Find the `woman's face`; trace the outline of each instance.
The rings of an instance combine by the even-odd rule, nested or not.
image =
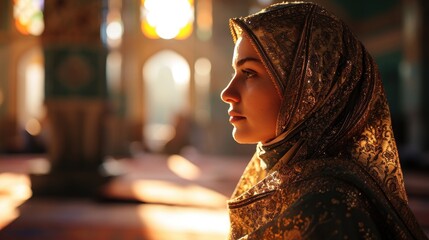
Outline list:
[[[242,36],[236,42],[232,62],[232,66],[234,70],[234,74],[228,86],[222,91],[221,96],[222,100],[230,105],[228,112],[230,116],[229,120],[233,127],[233,136],[236,142],[241,143],[247,143],[268,142],[276,136],[276,128],[277,118],[280,107],[281,99],[271,79],[258,54],[247,36]]]

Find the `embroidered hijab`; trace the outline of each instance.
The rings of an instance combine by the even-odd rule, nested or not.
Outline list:
[[[309,222],[307,228],[295,225],[292,212],[297,210],[290,207],[315,191],[334,193],[343,191],[344,195],[365,194],[359,207],[372,206],[370,202],[379,204],[384,207],[391,218],[389,224],[396,227],[395,233],[404,238],[411,235],[424,238],[407,205],[407,199],[395,141],[392,129],[389,110],[377,66],[360,41],[356,38],[342,21],[318,5],[310,3],[294,3],[275,4],[255,14],[230,20],[230,27],[234,42],[244,34],[250,39],[270,74],[278,92],[282,97],[282,103],[277,121],[277,139],[272,144],[258,145],[257,152],[245,171],[229,203],[231,223],[231,238],[250,237],[285,237],[295,233],[298,240],[310,234],[320,224],[313,220]],[[316,217],[313,212],[301,213],[305,216]],[[308,217],[302,217],[300,221],[305,222]],[[317,183],[307,179],[318,179]],[[338,181],[331,179],[343,179]]]

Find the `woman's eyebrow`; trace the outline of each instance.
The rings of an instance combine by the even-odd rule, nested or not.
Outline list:
[[[260,59],[252,57],[247,57],[243,58],[237,61],[236,65],[237,67],[242,65],[246,62],[251,61],[259,63],[262,63]]]

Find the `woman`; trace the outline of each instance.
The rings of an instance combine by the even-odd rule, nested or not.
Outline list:
[[[421,230],[408,206],[397,150],[392,130],[389,111],[376,64],[363,46],[343,23],[320,6],[309,3],[279,3],[247,17],[230,19],[230,27],[235,45],[232,64],[235,71],[231,81],[221,94],[222,100],[229,104],[230,121],[233,126],[233,138],[240,143],[257,143],[257,150],[244,172],[228,204],[231,224],[230,239],[427,239]]]

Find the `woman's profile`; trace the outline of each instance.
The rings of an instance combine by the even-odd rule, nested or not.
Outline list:
[[[233,126],[233,138],[240,144],[257,144],[256,151],[245,170],[228,204],[231,226],[229,239],[427,239],[409,208],[395,141],[391,125],[390,113],[376,64],[365,48],[343,22],[317,4],[293,2],[275,4],[253,15],[230,19],[230,27],[235,46],[232,62],[234,74],[230,82],[220,96],[229,106],[230,122]]]

